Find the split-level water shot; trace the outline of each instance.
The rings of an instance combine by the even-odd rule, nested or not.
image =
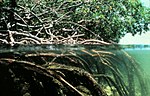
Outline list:
[[[150,0],[0,0],[0,96],[150,96]]]

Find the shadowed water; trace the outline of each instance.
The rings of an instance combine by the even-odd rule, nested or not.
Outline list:
[[[148,90],[149,82],[144,82],[149,80],[148,78],[150,73],[150,69],[149,71],[150,66],[149,62],[150,52],[150,48],[149,46],[137,45],[130,45],[124,46],[120,45],[120,46],[113,45],[109,46],[97,45],[29,45],[27,46],[16,46],[12,47],[6,46],[1,46],[0,51],[1,55],[2,59],[3,57],[1,54],[5,55],[14,54],[13,56],[17,59],[19,56],[23,56],[24,54],[27,56],[36,56],[33,54],[43,53],[41,54],[52,55],[49,53],[55,53],[56,57],[57,60],[54,62],[59,63],[72,63],[69,61],[64,61],[62,60],[67,60],[66,58],[62,57],[62,59],[57,59],[58,55],[59,57],[63,56],[69,57],[72,61],[76,59],[80,65],[80,63],[81,63],[80,67],[84,69],[90,73],[94,75],[93,76],[108,94],[108,96],[144,96],[149,95],[144,91]],[[9,54],[4,54],[2,53],[7,53]]]

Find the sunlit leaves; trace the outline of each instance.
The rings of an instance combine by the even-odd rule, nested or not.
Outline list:
[[[143,7],[139,0],[22,0],[24,1],[19,0],[18,3],[19,4],[33,11],[33,12],[38,14],[46,11],[50,11],[50,12],[47,16],[47,20],[53,22],[57,21],[56,27],[55,25],[53,25],[54,30],[58,30],[57,31],[59,35],[63,35],[60,29],[66,28],[66,29],[70,28],[74,28],[77,32],[79,34],[84,34],[86,35],[82,38],[90,39],[88,38],[100,39],[106,41],[114,41],[118,42],[120,38],[124,36],[127,33],[132,33],[132,35],[134,35],[138,33],[140,34],[148,30],[148,24],[150,20],[150,16],[149,14],[150,12],[148,8],[147,9]],[[71,24],[70,23],[64,24],[60,24],[60,22],[75,22]],[[74,30],[73,33],[67,33],[66,35],[74,34]],[[79,24],[81,26],[76,26]],[[55,36],[56,34],[55,33],[56,31],[54,31]],[[39,2],[34,2],[37,1]]]
[[[82,6],[81,5],[78,9],[77,15],[83,14],[81,15],[83,16],[79,17],[80,19],[89,20],[89,18],[92,22],[96,22],[97,25],[93,24],[94,25],[89,27],[95,27],[90,29],[99,35],[106,41],[110,40],[117,41],[126,33],[132,33],[133,35],[137,33],[141,33],[145,30],[146,32],[148,29],[148,27],[146,23],[147,22],[146,18],[148,18],[145,13],[145,9],[138,0],[112,0],[100,0],[102,1],[96,0],[90,0],[90,3],[87,3]]]

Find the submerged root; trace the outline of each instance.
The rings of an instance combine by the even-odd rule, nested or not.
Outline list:
[[[10,93],[15,94],[14,96],[21,94],[21,95],[28,94],[32,96],[36,95],[37,96],[41,96],[38,94],[43,94],[47,95],[51,94],[55,95],[80,96],[90,96],[88,95],[97,96],[135,96],[138,94],[141,96],[145,96],[148,91],[146,84],[146,82],[142,76],[142,72],[139,65],[130,57],[121,51],[117,51],[113,52],[109,51],[106,51],[106,49],[101,49],[100,51],[96,49],[97,50],[83,50],[73,51],[75,50],[65,51],[59,50],[59,52],[49,51],[44,50],[44,51],[27,51],[4,52],[0,52],[0,78],[6,78],[4,79],[0,79],[1,87],[0,85],[2,91],[7,93],[2,93],[0,96],[5,96],[9,94],[5,91],[10,89]],[[9,82],[10,87],[8,87],[7,82]],[[35,93],[37,89],[39,93]]]
[[[20,61],[13,59],[0,59],[0,77],[4,79],[0,79],[1,87],[0,86],[1,92],[2,90],[1,96],[11,95],[12,96],[18,96],[28,94],[28,96],[42,96],[42,95],[46,96],[51,95],[56,96],[60,95],[61,96],[67,95],[68,96],[84,96],[88,95],[97,96],[107,96],[96,82],[91,76],[90,74],[79,68],[72,68],[71,66],[67,66],[58,64],[53,64],[47,68],[42,67],[33,63],[25,61]],[[11,92],[7,93],[8,89]],[[2,86],[4,87],[5,85],[5,88],[2,88]]]

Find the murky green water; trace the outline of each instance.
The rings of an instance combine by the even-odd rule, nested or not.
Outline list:
[[[105,75],[110,76],[115,83],[118,84],[120,83],[120,85],[124,84],[126,86],[120,87],[116,86],[118,85],[109,84],[105,86],[104,85],[104,89],[107,89],[108,86],[110,86],[110,88],[115,88],[114,91],[117,89],[118,90],[122,88],[124,88],[124,93],[127,89],[131,94],[127,95],[130,96],[142,96],[142,92],[146,90],[142,87],[146,85],[143,79],[144,78],[148,81],[147,85],[148,85],[150,90],[150,82],[149,84],[150,78],[150,51],[150,46],[140,46],[142,45],[134,46],[108,46],[86,45],[33,45],[29,46],[22,46],[9,48],[7,47],[1,47],[0,49],[0,53],[5,53],[10,52],[8,53],[13,54],[18,58],[17,56],[21,56],[17,54],[36,53],[51,53],[64,54],[68,54],[65,56],[70,56],[72,55],[78,59],[84,61],[86,65],[83,64],[86,70],[86,67],[90,69],[90,73],[94,74],[95,78],[96,78],[101,75]],[[144,71],[145,72],[140,74],[140,73],[138,69],[139,68],[138,63]],[[121,50],[125,50],[130,56],[129,56],[125,55],[123,51]],[[128,58],[130,57],[134,58],[136,62],[132,62],[132,60]],[[109,92],[112,94],[112,90],[106,90]],[[149,96],[150,95],[145,95],[146,91],[143,96]],[[119,95],[108,95],[111,96],[117,96]],[[100,84],[103,84],[102,81],[100,81]],[[133,85],[135,84],[139,84],[137,86]],[[136,92],[133,95],[132,92]],[[123,96],[127,96],[125,95],[120,95]],[[119,76],[119,80],[117,76]],[[106,83],[105,81],[104,84]]]
[[[131,57],[132,55],[132,59],[133,57],[139,64],[143,70],[145,74],[143,75],[148,84],[147,83],[148,87],[150,93],[150,48],[146,48],[142,47],[144,48],[133,48],[135,49],[131,48],[127,49],[126,51]],[[147,96],[149,96],[148,93]]]
[[[144,71],[147,75],[150,75],[150,49],[143,49],[139,50],[141,49],[136,50],[132,49],[133,50],[126,50],[136,61],[140,64]]]

